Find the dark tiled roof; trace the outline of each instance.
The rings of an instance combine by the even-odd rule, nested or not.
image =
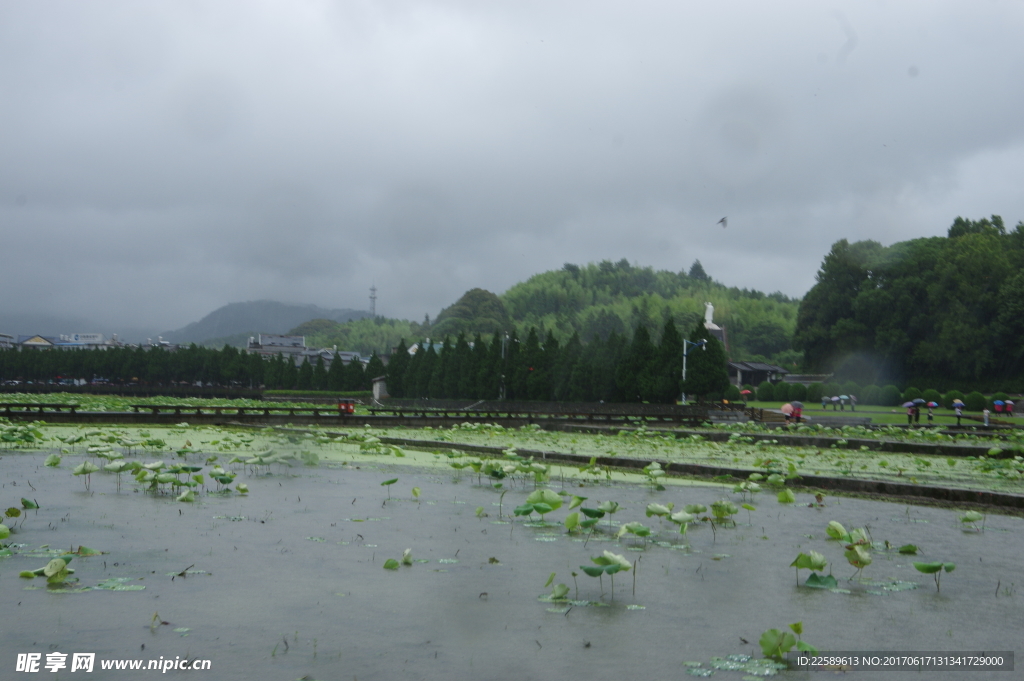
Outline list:
[[[736,369],[748,371],[770,372],[780,374],[788,374],[789,371],[780,366],[757,362],[730,362],[729,366]]]

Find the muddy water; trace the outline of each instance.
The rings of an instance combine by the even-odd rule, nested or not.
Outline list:
[[[686,547],[671,526],[643,517],[651,501],[708,504],[729,494],[716,486],[672,487],[662,493],[622,482],[571,488],[592,506],[605,499],[622,503],[615,523],[639,520],[659,530],[664,546],[594,537],[587,544],[558,527],[531,527],[498,521],[499,492],[466,474],[456,483],[447,467],[398,465],[362,459],[239,477],[252,490],[247,497],[202,495],[192,505],[136,492],[128,482],[116,494],[113,475],[93,474],[91,493],[70,472],[72,458],[58,470],[41,466],[46,453],[4,453],[0,506],[18,505],[22,495],[40,502],[10,539],[24,545],[21,555],[0,559],[1,677],[12,678],[18,652],[93,652],[100,659],[200,658],[212,660],[212,671],[195,674],[209,679],[635,679],[688,678],[686,661],[708,669],[713,657],[740,654],[761,657],[756,643],[763,630],[802,620],[806,640],[823,650],[1013,650],[1024,630],[1024,576],[1020,575],[1022,520],[990,516],[984,533],[965,533],[953,511],[844,499],[826,499],[826,508],[783,506],[761,494],[750,518],[741,510],[736,528],[691,527]],[[915,559],[879,550],[864,574],[872,583],[847,582],[853,571],[823,530],[829,520],[870,529],[874,540],[917,544],[926,552],[916,560],[957,562],[957,571],[943,576],[941,593],[909,564]],[[144,590],[52,593],[40,579],[22,580],[17,572],[46,564],[42,544],[64,548],[82,545],[108,553],[72,561],[81,588],[115,577]],[[800,550],[824,552],[844,594],[797,586],[790,563]],[[633,573],[617,574],[613,602],[609,579],[601,585],[578,568],[606,549],[640,562],[633,595]],[[577,571],[578,598],[607,605],[549,603],[537,600],[551,571],[576,594],[571,572]],[[513,487],[502,500],[505,513],[521,503],[533,485]],[[399,559],[407,547],[419,561],[395,571],[381,569],[386,558]],[[859,673],[858,679],[926,678],[926,673]],[[92,679],[143,678],[146,674],[101,670]],[[1020,673],[970,673],[969,679],[1022,678]],[[717,670],[714,678],[740,680],[750,672]],[[920,584],[915,590],[890,591],[883,587],[896,581]],[[398,476],[389,500],[381,481]],[[813,678],[802,672],[780,672],[780,678]],[[563,508],[548,517],[560,521],[567,515]],[[419,502],[411,498],[413,486],[422,488]],[[79,678],[64,671],[47,678]]]

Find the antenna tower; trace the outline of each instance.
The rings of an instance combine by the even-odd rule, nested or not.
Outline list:
[[[377,290],[374,284],[370,289],[371,294],[370,297],[370,312],[372,317],[376,317],[375,309],[377,296],[376,294]]]

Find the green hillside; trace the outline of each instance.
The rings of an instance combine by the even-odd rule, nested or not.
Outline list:
[[[497,331],[514,329],[524,339],[532,326],[565,342],[576,332],[585,344],[596,337],[607,339],[612,332],[629,337],[640,324],[645,327],[653,340],[659,343],[666,319],[672,319],[680,329],[690,329],[703,318],[705,301],[715,305],[715,322],[726,327],[731,359],[759,358],[790,364],[800,357],[791,348],[799,301],[777,293],[772,294],[726,286],[713,280],[696,261],[689,272],[657,271],[650,267],[635,266],[623,259],[616,263],[605,261],[581,266],[568,264],[559,270],[540,273],[512,287],[501,296],[479,289],[473,289],[439,314],[432,324],[377,318],[340,323],[316,319],[293,329],[292,333],[305,335],[310,345],[358,351],[365,354],[390,351],[403,338],[409,343],[430,337],[439,343],[446,336],[456,337],[460,332],[471,338],[478,333],[487,341]]]

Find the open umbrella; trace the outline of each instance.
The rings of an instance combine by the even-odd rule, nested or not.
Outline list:
[[[952,404],[957,405],[961,405],[963,407],[964,403],[961,399],[957,398],[952,401]]]
[[[846,400],[850,399],[848,395],[840,395],[839,398],[841,400]]]
[[[752,394],[752,391],[750,390],[744,390],[740,391],[741,396],[742,395],[747,395]]]
[[[793,401],[790,403],[794,408],[798,408],[802,409],[804,406],[802,402],[797,401]]]
[[[1002,400],[996,400],[992,403],[995,405],[999,405],[1001,406],[1005,405],[1005,402]]]
[[[781,412],[788,415],[793,413],[794,409],[793,404],[788,403],[781,406],[780,409]]]
[[[910,401],[906,402],[901,406],[907,408],[915,406],[914,402]]]
[[[927,406],[931,408],[934,408],[939,406],[936,402],[932,401],[927,403]]]
[[[838,402],[841,398],[838,396],[834,396],[829,399],[834,402]]]
[[[926,402],[927,401],[922,398],[916,398],[911,401],[916,405],[925,404]]]

